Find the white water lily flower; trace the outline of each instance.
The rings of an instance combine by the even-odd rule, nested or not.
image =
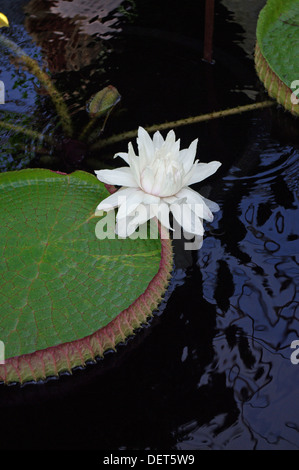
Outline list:
[[[137,140],[138,148],[138,155],[135,154],[132,144],[128,145],[128,153],[117,153],[114,158],[120,156],[129,166],[108,170],[95,171],[98,179],[104,183],[123,187],[101,202],[97,207],[97,211],[108,211],[118,207],[116,233],[122,237],[128,237],[142,224],[156,216],[166,228],[172,230],[169,221],[169,215],[171,211],[174,219],[183,229],[185,233],[191,234],[202,237],[204,232],[202,219],[213,221],[213,212],[220,210],[217,204],[203,197],[188,186],[201,181],[215,173],[221,164],[217,161],[202,163],[195,159],[198,139],[194,140],[188,149],[180,150],[180,140],[176,140],[175,134],[173,130],[169,132],[164,140],[160,132],[156,132],[152,139],[143,127],[139,127]]]

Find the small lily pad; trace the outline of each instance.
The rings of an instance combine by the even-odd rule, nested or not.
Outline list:
[[[5,344],[5,363],[0,366],[0,380],[6,383],[36,381],[73,369],[99,357],[125,339],[144,323],[158,305],[167,287],[172,267],[171,241],[164,239],[98,239],[95,234],[95,228],[99,218],[93,214],[100,201],[109,195],[108,189],[91,174],[81,171],[67,175],[40,169],[29,169],[0,174],[0,340]]]
[[[268,0],[266,5],[261,11],[258,19],[257,28],[257,39],[255,55],[255,63],[257,72],[259,77],[264,84],[270,96],[274,98],[288,110],[295,115],[299,115],[299,105],[297,101],[299,85],[299,4],[298,0]]]

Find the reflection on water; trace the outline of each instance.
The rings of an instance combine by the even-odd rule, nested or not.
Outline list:
[[[27,14],[26,23],[26,28],[40,47],[45,55],[50,72],[57,72],[78,70],[91,64],[99,55],[103,48],[101,39],[108,39],[119,30],[118,21],[120,14],[116,12],[123,0],[102,0],[98,1],[86,0],[65,1],[61,0],[31,0],[24,10]]]
[[[253,58],[254,49],[256,38],[256,19],[260,11],[266,4],[266,0],[252,0],[246,4],[246,9],[239,0],[221,0],[221,3],[228,9],[230,18],[234,23],[238,25],[239,29],[237,37],[235,40],[245,52],[249,57]]]
[[[37,80],[30,74],[17,65],[15,60],[5,51],[1,47],[0,60],[0,79],[5,83],[5,104],[1,104],[0,109],[0,119],[5,121],[9,124],[30,127],[34,124],[38,110],[38,105],[36,101],[36,90]],[[0,128],[1,149],[0,156],[0,171],[20,169],[28,165],[35,155],[36,143],[31,138],[27,138],[22,135],[17,135],[12,131]],[[24,19],[23,8],[26,2],[25,0],[13,2],[9,1],[1,2],[1,11],[7,15],[10,23],[10,27],[1,29],[1,33],[22,47],[25,52],[32,57],[38,57],[39,61],[40,50],[33,42],[23,25]]]
[[[82,128],[87,121],[86,104],[90,97],[106,85],[103,66],[103,62],[108,52],[108,39],[120,32],[120,21],[125,15],[129,15],[131,2],[127,2],[123,9],[119,10],[123,0],[104,0],[77,2],[46,0],[20,0],[13,2],[4,2],[2,8],[10,20],[10,27],[0,32],[20,46],[31,57],[37,59],[40,65],[51,73],[52,79],[62,95],[70,111],[73,121],[78,121],[77,133],[81,132]],[[5,84],[5,104],[0,106],[1,117],[7,124],[31,128],[47,135],[55,133],[61,138],[58,119],[50,99],[38,80],[20,66],[15,58],[6,51],[0,55],[0,78]],[[58,160],[58,169],[61,169],[61,150],[59,146],[50,146],[0,127],[1,144],[0,171],[20,169],[29,165],[37,158],[40,166],[50,166]]]
[[[298,250],[298,222],[296,218],[298,211],[298,163],[299,151],[289,146],[284,146],[262,134],[255,142],[255,148],[259,154],[259,161],[249,174],[238,167],[232,168],[224,179],[222,211],[214,231],[224,234],[216,238],[210,235],[199,254],[198,262],[203,276],[203,295],[216,309],[216,334],[213,344],[215,352],[214,362],[207,373],[225,373],[226,385],[233,390],[235,403],[239,406],[242,426],[235,435],[232,428],[229,447],[242,448],[271,448],[271,444],[283,448],[299,448],[298,427],[288,423],[299,423],[299,414],[295,398],[298,381],[296,367],[290,362],[291,342],[299,337],[298,287],[299,283]],[[226,433],[218,442],[225,446]],[[196,440],[202,433],[198,431],[194,436]],[[248,434],[244,442],[244,435]]]
[[[24,389],[0,388],[0,404],[5,440],[1,440],[1,447],[9,449],[14,448],[16,439],[23,448],[112,449],[299,449],[299,410],[298,405],[299,367],[290,363],[291,341],[299,338],[298,289],[299,280],[298,257],[298,134],[294,119],[274,109],[225,119],[179,130],[183,141],[189,142],[199,135],[199,156],[203,161],[222,160],[221,170],[200,191],[222,206],[212,224],[207,224],[206,238],[199,253],[187,253],[176,243],[176,268],[168,294],[155,318],[126,345],[97,365],[40,386],[27,385]],[[231,22],[232,14],[222,6],[237,3],[226,0],[217,4],[216,30],[221,27],[221,39],[216,42],[216,64],[212,68],[200,61],[201,43],[198,39],[198,21],[181,24],[175,45],[167,31],[172,31],[172,17],[163,34],[148,38],[152,27],[157,27],[158,1],[141,0],[136,3],[140,18],[137,31],[131,30],[108,62],[109,78],[126,99],[120,124],[113,122],[112,133],[117,125],[131,128],[166,120],[249,102],[250,95],[234,90],[255,89],[255,95],[263,93],[254,71],[253,64],[235,44],[239,26]],[[54,15],[56,32],[69,23],[76,30],[73,7],[80,3],[61,1],[57,17],[49,7],[47,15]],[[53,67],[73,67],[64,51],[58,65],[53,54]],[[223,64],[217,50],[222,47],[222,40],[231,45]],[[90,18],[93,14],[93,2],[81,2]],[[192,47],[188,50],[186,38],[193,33]],[[42,27],[36,37],[43,38]],[[142,37],[142,26],[148,33]],[[198,2],[193,3],[197,12]]]
[[[107,38],[111,37],[111,33],[116,29],[117,17],[107,19],[107,17],[113,13],[121,4],[124,0],[104,0],[95,2],[91,0],[73,0],[72,2],[60,0],[56,0],[50,10],[53,13],[60,16],[75,19],[80,23],[81,32],[91,35],[96,34],[101,37],[106,36]]]

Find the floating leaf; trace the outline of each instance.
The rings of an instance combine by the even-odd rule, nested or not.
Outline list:
[[[39,169],[0,173],[0,340],[5,344],[5,364],[0,366],[0,380],[6,383],[40,380],[83,365],[89,360],[93,360],[122,341],[144,322],[157,306],[166,288],[172,266],[171,244],[167,239],[109,239],[99,240],[95,235],[95,227],[100,218],[93,216],[99,202],[109,194],[104,185],[93,175],[80,171],[67,175]]]
[[[274,98],[287,109],[295,115],[299,115],[299,106],[295,93],[299,86],[299,4],[298,0],[269,0],[260,13],[257,26],[257,40],[255,56],[255,61],[257,73],[267,89],[270,96]]]

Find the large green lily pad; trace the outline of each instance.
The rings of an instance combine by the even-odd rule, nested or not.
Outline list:
[[[100,218],[94,216],[95,210],[100,201],[109,195],[108,189],[93,176],[80,170],[68,175],[40,169],[29,169],[0,174],[0,340],[5,344],[5,364],[0,365],[0,381],[13,382],[38,381],[85,364],[88,360],[93,360],[125,339],[146,320],[159,303],[166,288],[172,267],[171,243],[167,239],[109,239],[99,240],[95,234],[95,227]]]
[[[297,95],[291,95],[299,89],[299,56],[298,52],[299,48],[299,4],[298,0],[269,0],[260,13],[257,25],[257,40],[255,58],[256,69],[259,76],[268,91],[269,95],[273,97],[281,104],[295,115],[299,115],[299,106],[294,99]]]

